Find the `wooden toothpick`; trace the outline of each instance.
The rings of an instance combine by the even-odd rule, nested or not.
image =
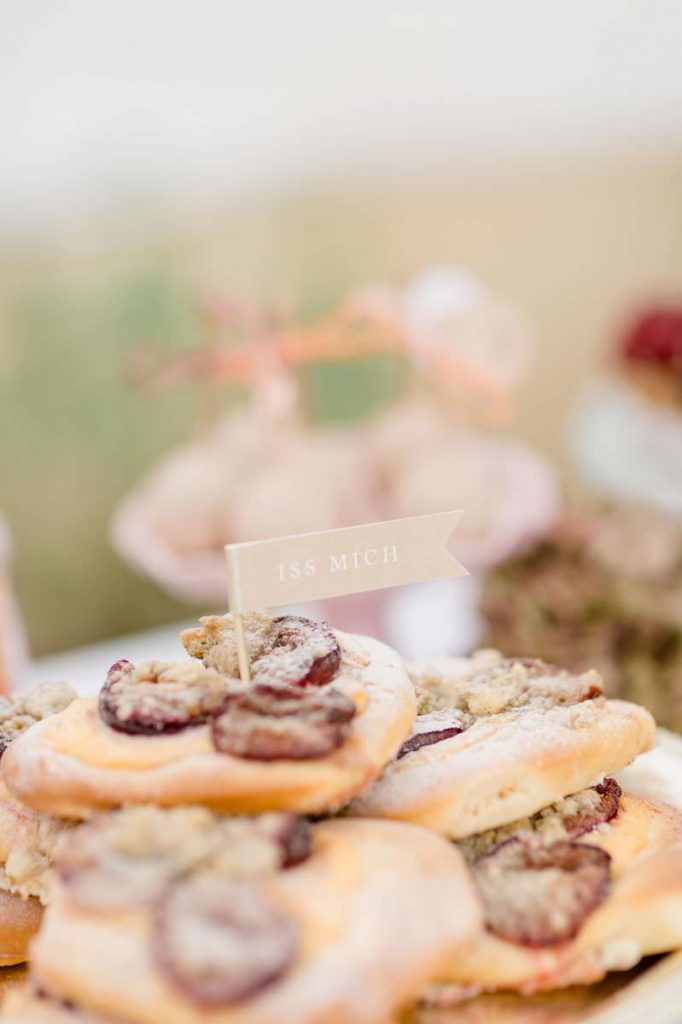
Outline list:
[[[228,571],[228,580],[230,600],[230,610],[233,616],[239,668],[241,681],[246,684],[251,682],[249,660],[242,617],[243,610],[238,559],[235,551],[228,545],[226,552]]]
[[[251,682],[248,654],[245,637],[243,622],[241,613],[233,613],[235,628],[240,675],[242,682],[247,683]]]

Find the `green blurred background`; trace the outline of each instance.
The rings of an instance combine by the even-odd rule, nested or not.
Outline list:
[[[471,269],[530,314],[536,334],[537,363],[524,388],[516,420],[517,432],[561,462],[564,425],[583,382],[600,366],[621,319],[642,301],[682,290],[682,153],[566,165],[552,162],[483,175],[441,175],[385,182],[381,188],[346,180],[218,208],[210,218],[171,230],[140,210],[112,222],[91,219],[53,237],[6,247],[0,260],[1,506],[15,537],[17,590],[35,655],[194,614],[122,565],[108,543],[108,526],[115,505],[162,453],[192,433],[194,396],[188,391],[151,398],[133,391],[125,379],[126,359],[139,344],[152,344],[168,352],[196,343],[200,335],[194,304],[198,288],[215,288],[258,301],[285,302],[309,319],[331,308],[352,286],[378,280],[400,285],[427,264],[454,263]],[[334,418],[359,414],[389,398],[399,384],[400,370],[392,361],[373,360],[358,366],[310,370],[310,393],[316,414]]]

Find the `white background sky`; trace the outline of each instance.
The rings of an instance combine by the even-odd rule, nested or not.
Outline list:
[[[488,161],[535,152],[555,154],[578,149],[682,143],[682,2],[676,0],[352,0],[45,0],[0,0],[0,215],[19,223],[89,204],[133,187],[173,198],[247,188],[348,167],[375,171],[387,162]]]

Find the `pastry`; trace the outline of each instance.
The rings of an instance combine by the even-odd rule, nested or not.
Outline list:
[[[394,755],[409,732],[415,713],[414,691],[402,661],[395,652],[374,639],[344,634],[307,619],[256,614],[245,617],[252,681],[246,686],[239,679],[232,617],[207,617],[198,628],[187,630],[181,638],[193,660],[176,664],[149,662],[136,667],[122,660],[111,668],[98,698],[80,699],[49,721],[37,725],[12,745],[1,767],[7,786],[18,799],[39,810],[56,815],[82,817],[96,810],[128,803],[198,803],[241,814],[276,809],[315,813],[336,809],[366,787]]]
[[[435,986],[425,997],[441,1002],[479,991],[509,989],[526,993],[597,981],[610,971],[628,970],[648,955],[670,951],[682,946],[682,814],[669,806],[622,793],[617,781],[607,777],[601,784],[565,799],[528,819],[466,839],[459,844],[471,867],[484,908],[486,930],[453,961],[443,977],[444,987]]]
[[[462,838],[534,813],[552,802],[588,786],[602,773],[617,771],[652,744],[656,727],[649,713],[635,705],[602,697],[600,676],[594,671],[572,674],[534,659],[503,659],[497,652],[481,651],[471,659],[442,657],[411,666],[417,690],[419,713],[411,734],[377,783],[370,790],[353,801],[348,810],[353,815],[394,818],[419,823],[454,838]]]
[[[53,852],[60,835],[68,826],[52,818],[25,807],[12,798],[0,782],[0,967],[25,962],[29,942],[38,929],[47,895],[47,877]],[[65,708],[77,695],[67,684],[46,684],[24,694],[0,700],[0,757],[15,739],[33,724]]]
[[[387,1024],[391,1013],[449,961],[480,929],[480,911],[462,857],[452,844],[425,830],[399,823],[338,820],[315,825],[310,830],[291,814],[272,814],[254,819],[222,819],[201,808],[159,809],[141,806],[103,816],[77,830],[57,861],[55,892],[33,951],[33,980],[44,990],[89,1012],[142,1023],[187,1024],[209,1020],[215,1024],[313,1024],[343,1020],[345,1024]]]

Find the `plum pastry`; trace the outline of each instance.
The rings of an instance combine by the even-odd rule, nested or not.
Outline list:
[[[609,971],[630,969],[645,956],[682,947],[682,814],[671,807],[624,793],[616,781],[607,777],[602,783],[567,798],[527,818],[461,841],[459,846],[470,865],[483,906],[486,930],[452,962],[443,977],[445,984],[430,987],[426,997],[444,1004],[475,992],[508,989],[525,993],[598,981]]]
[[[251,615],[244,617],[251,678],[247,685],[240,680],[232,617],[207,617],[198,628],[186,630],[181,638],[191,660],[179,663],[117,661],[110,669],[98,698],[81,698],[13,744],[2,768],[8,788],[26,804],[52,814],[78,817],[123,804],[152,803],[160,805],[199,804],[234,813],[256,813],[263,810],[291,810],[301,814],[334,811],[368,786],[397,752],[409,733],[416,711],[414,691],[400,656],[377,640],[336,632],[325,624],[293,616]]]
[[[33,981],[43,991],[86,1012],[141,1023],[189,1024],[209,1019],[216,1024],[297,1024],[341,1020],[348,1024],[384,1022],[423,983],[435,976],[480,930],[480,909],[463,858],[453,844],[430,832],[403,823],[335,820],[308,827],[289,812],[250,818],[221,818],[205,808],[162,809],[138,807],[108,813],[72,832],[57,860],[55,893],[33,951]]]
[[[393,818],[420,823],[457,840],[534,813],[553,802],[590,785],[600,774],[617,771],[652,745],[656,725],[648,712],[636,705],[603,697],[598,673],[590,671],[575,675],[535,659],[506,659],[493,650],[480,652],[469,659],[444,657],[411,667],[418,698],[418,714],[411,734],[378,781],[350,804],[349,814]]]

